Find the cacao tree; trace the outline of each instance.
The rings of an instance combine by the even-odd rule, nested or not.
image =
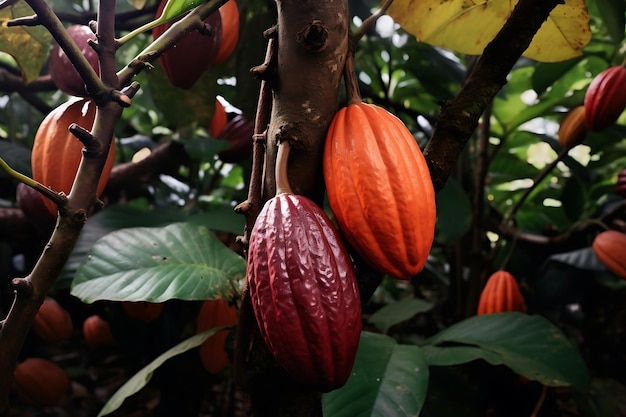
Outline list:
[[[527,0],[483,3],[348,0],[340,1],[198,0],[77,2],[73,0],[0,2],[0,165],[0,414],[17,415],[49,406],[72,411],[82,397],[83,414],[314,416],[584,415],[613,416],[625,407],[623,253],[626,213],[620,174],[625,164],[624,40],[626,7],[622,0]],[[62,110],[78,101],[67,94],[83,95],[98,108],[80,107],[94,124]],[[481,293],[498,301],[515,299],[516,308],[480,309]],[[44,302],[54,296],[59,308],[55,317],[45,318]],[[506,272],[507,284],[495,289],[487,283]],[[44,156],[36,150],[40,135],[49,140]],[[41,162],[48,177],[36,175]]]

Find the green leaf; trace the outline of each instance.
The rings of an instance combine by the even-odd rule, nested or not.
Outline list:
[[[240,290],[241,282],[245,276],[246,263],[242,258],[224,246],[207,228],[194,226],[186,223],[175,223],[162,228],[150,228],[144,227],[124,229],[109,234],[95,244],[83,264],[79,267],[72,285],[71,293],[86,303],[91,303],[98,300],[163,302],[170,299],[196,300],[232,298]]]
[[[481,315],[472,317],[456,324],[440,332],[428,340],[423,349],[429,365],[454,365],[471,361],[480,358],[494,364],[504,364],[520,375],[548,386],[573,386],[581,391],[585,391],[589,384],[589,377],[586,366],[578,350],[557,327],[543,317],[514,312]],[[450,342],[461,346],[447,346]]]
[[[169,0],[165,6],[159,19],[163,19],[163,22],[173,19],[204,3],[208,0]]]
[[[125,399],[141,390],[151,379],[155,370],[168,360],[191,349],[195,348],[219,331],[230,326],[221,326],[197,334],[185,340],[163,353],[142,369],[133,376],[115,392],[103,407],[98,416],[99,417],[107,415],[115,411],[121,406]]]
[[[621,0],[595,0],[595,2],[609,33],[609,34],[617,46],[624,38],[624,35],[626,23],[626,3]]]
[[[33,11],[25,1],[21,0],[10,6],[0,9],[0,51],[5,52],[13,57],[22,71],[22,77],[25,83],[28,83],[36,80],[48,56],[48,48],[52,42],[52,38],[48,31],[42,26],[31,27],[19,26],[7,27],[6,22],[16,18],[35,15]]]
[[[362,332],[356,359],[351,376],[345,386],[323,396],[323,416],[328,417],[356,417],[377,416],[383,417],[418,416],[426,398],[429,371],[420,348],[415,346],[397,344],[393,338],[368,332]]]
[[[373,324],[385,333],[394,325],[405,321],[419,313],[427,311],[433,308],[433,304],[422,299],[416,298],[405,298],[405,299],[389,304],[381,308],[369,317],[369,322]]]
[[[437,236],[442,239],[445,243],[449,244],[454,242],[463,235],[464,235],[471,225],[472,215],[472,211],[471,204],[467,195],[458,182],[451,178],[449,178],[444,188],[436,194],[437,218]]]
[[[32,176],[30,158],[31,153],[29,149],[14,143],[3,140],[0,140],[0,155],[5,162],[10,166],[10,168],[24,175]],[[0,178],[8,178],[9,174],[4,170],[0,168]]]

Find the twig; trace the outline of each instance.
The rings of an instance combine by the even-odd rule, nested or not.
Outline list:
[[[543,385],[541,393],[536,405],[530,417],[537,417],[546,397],[548,388],[546,385]]]
[[[378,18],[382,16],[391,5],[393,2],[393,0],[385,0],[379,9],[366,19],[362,23],[358,29],[353,36],[356,41],[360,40],[370,28],[374,24]]]

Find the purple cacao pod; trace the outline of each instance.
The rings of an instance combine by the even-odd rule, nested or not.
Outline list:
[[[252,152],[254,128],[254,122],[246,118],[244,115],[241,114],[236,116],[226,124],[217,137],[216,139],[228,141],[229,145],[228,148],[218,153],[218,157],[224,162],[231,163],[238,163],[245,160],[251,156]]]
[[[622,66],[615,66],[607,69],[596,76],[587,89],[584,100],[585,113],[587,128],[592,131],[598,131],[603,129],[616,122],[616,121],[626,107],[626,68]]]
[[[624,198],[626,198],[626,169],[619,171],[618,175],[615,188],[617,194]]]
[[[323,211],[314,203],[306,197],[286,193],[278,195],[267,202],[261,211],[251,234],[247,271],[249,288],[255,314],[262,336],[277,362],[292,377],[323,392],[328,392],[345,384],[353,367],[361,330],[361,307],[354,269],[334,227]]]

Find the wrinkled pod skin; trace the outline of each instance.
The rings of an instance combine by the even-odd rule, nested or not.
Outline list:
[[[251,234],[247,275],[255,315],[263,338],[277,362],[295,379],[325,393],[344,385],[350,374],[355,359],[361,328],[361,308],[355,273],[349,257],[340,240],[338,234],[323,211],[313,202],[305,197],[286,193],[278,195],[267,202],[261,211]]]
[[[502,270],[498,270],[491,275],[481,293],[477,311],[477,315],[517,311],[527,313],[527,308],[525,301],[514,276],[509,272]]]

